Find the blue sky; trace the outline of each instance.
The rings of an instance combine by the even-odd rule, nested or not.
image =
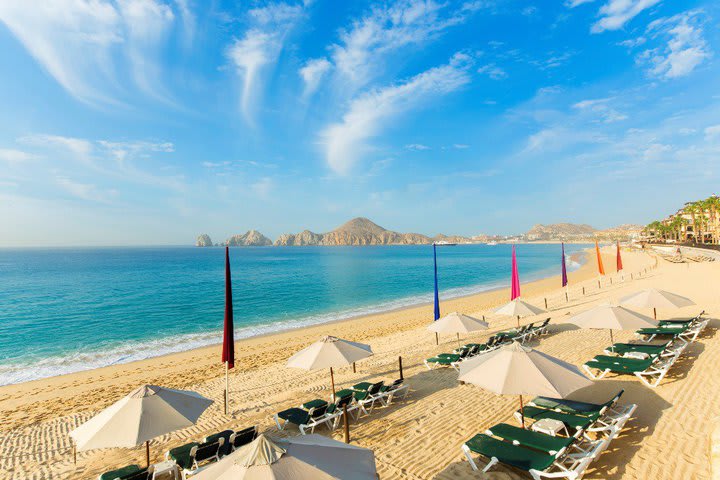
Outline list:
[[[683,202],[710,195],[720,179],[720,92],[718,60],[720,7],[713,1],[626,0],[389,2],[331,1],[282,2],[173,0],[5,0],[0,3],[0,189],[0,245],[190,244],[199,233],[208,232],[216,242],[254,227],[270,236],[307,229],[324,232],[355,216],[367,216],[387,228],[431,234],[517,233],[536,223],[571,221],[607,227],[622,223],[646,223],[678,208]]]

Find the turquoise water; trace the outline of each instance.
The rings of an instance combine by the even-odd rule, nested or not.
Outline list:
[[[0,249],[0,385],[35,379],[151,357],[220,342],[224,304],[224,249],[184,247],[121,248]],[[432,246],[380,246],[376,247],[272,247],[232,248],[231,252],[236,334],[238,338],[431,301],[433,284]],[[510,269],[510,245],[462,245],[438,248],[438,264],[441,299],[509,285]],[[517,247],[521,282],[559,273],[560,245],[521,245]],[[583,246],[567,245],[566,254],[582,250]]]

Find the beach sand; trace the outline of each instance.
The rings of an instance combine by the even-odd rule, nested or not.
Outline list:
[[[194,390],[216,401],[193,427],[151,441],[152,460],[157,462],[168,449],[222,429],[259,425],[261,430],[274,430],[271,414],[305,400],[329,397],[330,384],[328,371],[306,372],[285,368],[284,363],[291,354],[327,334],[371,344],[376,355],[357,364],[357,374],[349,366],[336,371],[337,389],[374,378],[391,380],[397,377],[398,355],[402,355],[405,377],[411,390],[406,399],[375,411],[351,426],[352,443],[374,449],[381,478],[416,479],[529,478],[528,474],[500,466],[485,475],[471,471],[459,448],[471,436],[501,422],[515,423],[511,416],[517,407],[517,397],[495,395],[470,385],[459,385],[453,369],[426,370],[421,360],[457,346],[454,336],[441,336],[441,345],[435,346],[434,335],[424,329],[432,318],[432,306],[422,306],[239,341],[236,346],[236,368],[231,371],[231,414],[222,415],[224,378],[218,346],[0,388],[0,478],[23,479],[95,478],[101,472],[132,463],[144,464],[144,448],[78,452],[75,465],[68,432],[142,383]],[[672,312],[659,312],[660,316],[692,316],[704,308],[713,319],[703,335],[689,347],[657,389],[647,388],[634,377],[611,376],[574,395],[578,400],[603,401],[621,388],[627,390],[622,400],[639,404],[636,416],[588,470],[586,479],[711,478],[711,439],[720,402],[720,378],[715,371],[720,355],[720,341],[715,333],[720,302],[714,287],[720,275],[720,263],[671,264],[661,260],[654,270],[656,259],[642,252],[625,252],[623,257],[627,279],[622,284],[617,274],[605,276],[602,289],[597,289],[594,256],[571,276],[570,303],[566,303],[558,276],[522,285],[523,298],[541,307],[547,299],[550,313],[521,323],[552,317],[550,334],[530,343],[535,348],[579,366],[610,344],[608,331],[579,330],[561,323],[565,316],[642,288],[659,287],[693,298],[699,306]],[[442,312],[459,311],[480,316],[508,300],[508,288],[442,302]],[[492,329],[462,339],[484,342],[493,332],[515,325],[515,320],[488,316]],[[604,250],[605,271],[614,271],[614,251]],[[615,332],[616,341],[631,340],[632,332]],[[329,435],[341,440],[342,428]],[[328,434],[323,427],[317,433]],[[298,433],[293,429],[283,435]]]

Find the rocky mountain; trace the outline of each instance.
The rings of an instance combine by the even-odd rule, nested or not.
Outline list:
[[[592,237],[597,230],[586,224],[559,223],[546,225],[540,224],[535,225],[523,236],[529,241],[556,240],[578,240]]]
[[[273,245],[272,241],[261,233],[255,230],[251,230],[241,235],[239,234],[231,236],[227,241],[227,245],[232,246],[268,246]]]
[[[644,228],[644,226],[633,224],[625,224],[615,227],[595,232],[596,237],[600,240],[619,240],[621,241],[639,237],[639,236]]]
[[[196,241],[196,246],[201,247],[209,247],[213,246],[212,240],[211,239],[209,235],[205,234],[200,234],[202,235],[199,235]]]
[[[429,244],[433,241],[430,237],[416,233],[400,233],[388,230],[376,224],[367,218],[360,217],[351,220],[336,229],[326,233],[319,234],[306,230],[297,234],[283,234],[276,240],[275,245],[291,246],[312,245],[324,245],[328,246],[347,245],[359,246],[364,245],[396,245]]]

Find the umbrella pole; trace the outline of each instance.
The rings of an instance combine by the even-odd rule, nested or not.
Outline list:
[[[518,315],[517,318],[517,325],[518,329],[520,327],[519,323],[520,319],[520,315]]]
[[[348,416],[347,407],[347,403],[343,401],[343,406],[344,428],[344,437],[345,443],[349,444],[350,442],[349,420]]]
[[[400,380],[404,380],[403,373],[402,356],[399,356],[398,358],[399,368],[399,372]]]
[[[150,440],[146,441],[146,454],[147,466],[149,469],[150,463],[150,452],[149,445],[149,441]]]
[[[521,422],[522,428],[524,429],[526,428],[525,423],[524,415],[522,395],[519,395],[520,404]]]
[[[614,343],[612,329],[609,329],[611,341],[611,345],[614,345]]]
[[[226,416],[228,414],[229,392],[229,377],[228,379],[229,363],[225,361],[225,376],[226,384],[224,400],[224,412]]]
[[[439,345],[439,337],[437,332],[435,332],[436,345]]]
[[[457,340],[458,346],[460,346],[460,342],[459,333],[457,333]]]
[[[654,318],[656,321],[657,319],[657,317],[656,308],[653,308]]]
[[[75,466],[77,463],[77,451],[76,444],[73,443],[73,459]]]
[[[330,368],[331,381],[332,389],[332,399],[335,400],[335,386],[333,369],[331,366]]]

